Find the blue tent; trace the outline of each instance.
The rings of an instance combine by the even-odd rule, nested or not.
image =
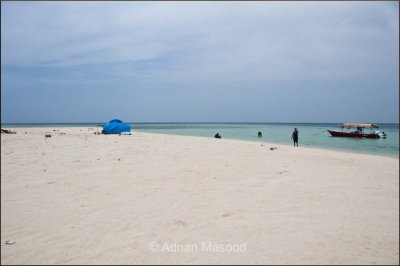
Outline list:
[[[103,126],[103,130],[102,133],[105,134],[118,134],[124,132],[130,132],[131,128],[132,127],[128,124],[124,123],[120,120],[116,119],[112,119],[114,120],[111,120]]]

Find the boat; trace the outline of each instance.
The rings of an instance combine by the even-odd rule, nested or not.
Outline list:
[[[379,128],[379,124],[371,124],[353,123],[345,122],[347,123],[342,123],[340,127],[343,131],[338,131],[328,130],[329,133],[334,137],[338,137],[359,138],[364,138],[373,139],[386,138],[386,134],[383,132],[379,132],[381,131],[373,130]],[[370,133],[365,133],[364,130],[366,128],[372,129]],[[354,131],[350,131],[355,128],[356,130]],[[344,131],[344,129],[347,129],[347,132]]]

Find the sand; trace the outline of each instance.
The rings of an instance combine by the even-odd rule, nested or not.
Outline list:
[[[131,136],[95,135],[87,128],[15,128],[16,135],[1,134],[1,264],[399,264],[399,159],[385,157],[264,143],[222,139],[166,135],[134,132]],[[46,132],[52,133],[52,138],[45,138]]]

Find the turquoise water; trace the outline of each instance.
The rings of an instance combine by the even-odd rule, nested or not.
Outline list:
[[[243,123],[131,123],[134,131],[178,135],[212,137],[218,132],[223,138],[262,142],[268,142],[280,144],[292,145],[291,134],[295,126],[299,131],[299,146],[338,150],[394,157],[399,157],[399,124],[380,124],[380,131],[384,131],[387,135],[387,139],[359,139],[331,137],[327,130],[339,130],[339,123],[284,123],[280,124],[272,123],[249,124]],[[2,127],[69,127],[73,126],[82,127],[94,127],[99,124],[104,123],[81,123],[77,124],[65,123],[56,124],[2,124]],[[258,139],[257,135],[258,130],[262,132],[263,137]],[[367,128],[366,132],[370,132]]]
[[[291,135],[295,126],[299,131],[299,146],[313,147],[362,153],[388,156],[395,157],[399,157],[399,128],[398,124],[380,124],[380,130],[387,134],[387,139],[359,139],[331,137],[326,130],[330,129],[335,130],[339,130],[339,124],[302,124],[297,124],[138,124],[132,126],[139,131],[146,132],[181,135],[194,136],[213,137],[218,131],[222,138],[274,143],[292,145]],[[262,138],[258,138],[257,134],[258,130],[262,132]]]

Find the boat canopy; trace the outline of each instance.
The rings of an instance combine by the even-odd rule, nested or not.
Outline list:
[[[379,125],[375,124],[370,124],[354,123],[343,123],[340,127],[340,128],[344,128],[348,129],[353,128],[379,128]]]

